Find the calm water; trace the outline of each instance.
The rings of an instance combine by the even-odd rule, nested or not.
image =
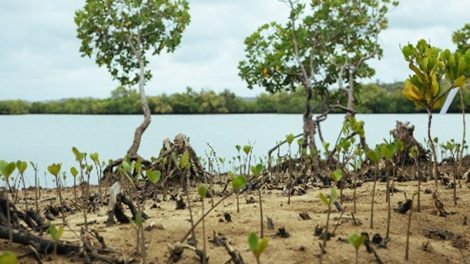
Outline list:
[[[76,165],[71,151],[72,145],[84,152],[99,152],[102,160],[114,159],[124,156],[131,143],[135,128],[140,124],[142,116],[43,115],[24,115],[22,116],[0,116],[0,136],[1,142],[0,159],[11,161],[21,160],[38,162],[42,182],[44,182],[43,174],[49,164],[61,161],[68,172],[69,167]],[[299,134],[302,128],[302,115],[266,114],[250,114],[248,115],[175,115],[153,116],[151,125],[144,134],[139,154],[147,158],[158,153],[164,138],[173,139],[176,134],[181,133],[189,135],[191,144],[201,157],[208,148],[207,143],[211,144],[219,156],[229,159],[236,155],[235,144],[255,143],[254,154],[261,157],[288,133]],[[421,143],[426,136],[427,116],[422,114],[369,114],[356,116],[360,120],[364,120],[367,141],[370,146],[389,138],[389,131],[394,128],[396,120],[407,121],[415,125],[415,136]],[[460,142],[462,135],[462,116],[457,114],[447,115],[436,114],[433,119],[433,136],[439,137],[441,142],[453,138]],[[326,121],[322,123],[322,129],[325,139],[329,142],[335,142],[345,115],[330,115]],[[34,182],[31,171],[27,176],[30,183]],[[470,124],[470,117],[466,123]]]

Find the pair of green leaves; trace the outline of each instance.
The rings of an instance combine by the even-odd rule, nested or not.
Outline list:
[[[328,199],[322,192],[321,194],[320,192],[319,197],[322,202],[326,205],[330,205],[336,201],[337,197],[337,191],[335,187],[331,187],[330,190],[330,194]]]
[[[161,177],[161,172],[158,170],[147,170],[146,172],[146,176],[149,181],[154,184],[158,183],[160,181]]]
[[[291,133],[287,135],[286,134],[285,139],[289,146],[292,144],[295,138],[294,134]]]
[[[48,166],[48,172],[53,175],[53,176],[57,178],[58,177],[61,170],[61,163],[55,163]]]
[[[252,232],[251,232],[248,237],[248,242],[250,251],[254,254],[257,259],[260,257],[263,252],[267,247],[269,242],[268,241],[266,238],[260,239],[258,237],[256,233]]]
[[[251,167],[251,171],[254,177],[259,177],[261,174],[264,168],[264,166],[260,163],[255,166],[253,166]]]
[[[351,234],[348,239],[349,244],[351,244],[355,249],[359,249],[360,246],[363,245],[366,240],[366,237],[362,235],[359,235],[355,233]]]
[[[201,185],[200,185],[198,189],[198,193],[201,198],[202,199],[206,198],[208,190],[207,186],[203,184]]]
[[[187,151],[186,149],[180,158],[181,159],[178,159],[176,153],[172,153],[172,158],[175,165],[179,168],[189,170],[191,167],[190,157],[188,149]]]
[[[6,180],[8,180],[12,173],[13,173],[17,166],[15,162],[9,162],[9,163],[5,161],[1,160],[0,163],[0,171],[1,175],[3,175]]]
[[[232,178],[232,188],[236,191],[240,190],[242,188],[246,185],[247,181],[246,177],[243,175],[236,176],[231,172],[229,172],[229,176],[233,177]]]
[[[48,228],[48,232],[51,237],[54,241],[56,241],[60,240],[63,234],[64,230],[63,226],[58,227],[60,228],[55,227],[57,226],[53,224]]]

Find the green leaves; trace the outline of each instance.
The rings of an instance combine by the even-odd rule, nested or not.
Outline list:
[[[336,170],[330,174],[330,177],[333,181],[338,182],[342,179],[342,176],[343,174],[341,169],[338,169]]]
[[[269,243],[269,242],[266,238],[260,239],[258,237],[256,233],[252,232],[248,235],[248,242],[250,251],[254,254],[257,259],[258,259],[267,247]]]
[[[54,241],[56,241],[60,240],[63,234],[64,229],[63,226],[61,226],[58,228],[53,224],[52,223],[48,229],[48,232],[51,237]]]
[[[360,246],[363,245],[366,239],[366,237],[362,235],[359,235],[355,233],[354,233],[348,237],[348,243],[352,245],[352,246],[356,248],[356,250],[359,249]]]
[[[243,146],[243,152],[247,155],[249,155],[252,150],[252,146],[248,145],[244,145],[246,146]]]
[[[251,167],[251,171],[254,177],[259,177],[261,174],[264,168],[264,166],[260,163],[255,166],[253,166]]]
[[[190,157],[188,150],[185,150],[180,160],[180,164],[183,169],[189,170],[191,168]]]
[[[70,172],[74,178],[78,175],[78,172],[76,168],[75,167],[71,167],[70,170]]]
[[[95,164],[99,164],[100,163],[99,154],[100,153],[92,153],[91,152],[90,157]]]
[[[26,170],[28,166],[27,162],[19,160],[16,162],[16,166],[20,174],[23,174]]]
[[[336,201],[337,197],[337,191],[335,187],[331,187],[330,190],[329,198],[328,198],[322,193],[319,194],[319,197],[322,202],[326,205],[330,205]]]
[[[237,191],[244,187],[247,182],[247,180],[245,176],[241,175],[237,176],[232,178],[232,188],[236,191]]]
[[[200,185],[198,189],[198,193],[202,200],[203,199],[207,196],[208,189],[206,185],[202,184],[203,185]]]
[[[17,264],[18,262],[17,256],[12,252],[10,251],[6,251],[0,254],[0,263],[5,264]]]
[[[59,175],[61,168],[61,163],[55,163],[48,166],[48,172],[57,178]]]
[[[291,133],[285,136],[286,140],[286,141],[290,147],[290,145],[291,145],[295,138],[294,134]]]
[[[0,165],[0,166],[2,169],[1,173],[5,178],[7,181],[9,178],[16,168],[16,163],[14,162],[6,163],[6,162]]]
[[[88,0],[82,9],[76,11],[74,20],[77,27],[77,37],[81,42],[80,51],[83,56],[94,57],[98,66],[106,66],[113,79],[117,80],[123,85],[132,85],[139,82],[139,62],[143,62],[145,67],[149,62],[148,54],[157,55],[164,51],[170,53],[174,51],[181,41],[183,32],[190,21],[189,4],[187,0],[165,1],[118,0],[112,1]],[[151,79],[150,71],[145,71],[145,80]]]
[[[380,160],[381,156],[380,153],[378,149],[374,150],[370,150],[366,151],[366,154],[369,159],[373,162],[376,163]]]
[[[155,184],[159,182],[161,177],[161,172],[158,170],[147,170],[146,172],[146,176],[149,181],[154,184]]]

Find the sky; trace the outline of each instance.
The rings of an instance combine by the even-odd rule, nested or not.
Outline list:
[[[105,68],[99,68],[91,58],[81,57],[79,50],[80,43],[76,36],[74,20],[74,11],[84,6],[85,0],[49,0],[45,1],[29,0],[0,0],[0,84],[0,99],[48,100],[75,97],[108,97],[118,83],[112,79]],[[207,89],[218,91],[228,89],[241,96],[254,96],[262,92],[261,88],[249,90],[238,75],[237,63],[244,58],[244,39],[261,25],[273,21],[285,21],[288,14],[288,7],[277,0],[189,0],[190,4],[191,22],[184,33],[181,45],[174,53],[153,57],[150,64],[154,77],[146,86],[147,95],[168,94],[184,91],[188,86],[196,90]],[[441,48],[455,48],[450,39],[453,32],[470,22],[470,0],[446,0],[444,5],[441,0],[401,0],[400,5],[389,12],[389,28],[380,34],[380,42],[384,50],[382,61],[372,60],[371,64],[376,70],[376,74],[371,80],[385,82],[403,81],[408,75],[409,71],[400,51],[400,45],[413,43],[422,38]]]

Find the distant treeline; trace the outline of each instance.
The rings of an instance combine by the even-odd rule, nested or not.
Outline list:
[[[302,89],[292,92],[282,92],[274,94],[263,93],[255,98],[246,98],[238,97],[228,90],[218,93],[211,91],[204,91],[197,92],[189,88],[183,93],[177,93],[169,95],[149,96],[148,101],[152,114],[210,114],[233,113],[302,113],[304,108],[304,94]],[[19,100],[8,100],[0,101],[0,114],[141,114],[138,92],[119,87],[111,93],[111,97],[105,99],[83,98],[75,98],[52,101],[30,102]],[[392,84],[364,84],[356,97],[357,113],[402,113],[423,112],[423,109],[417,109],[413,103],[405,99],[402,93],[402,82]],[[460,112],[457,96],[448,112]],[[464,101],[466,106],[470,106],[470,93],[466,93]]]

